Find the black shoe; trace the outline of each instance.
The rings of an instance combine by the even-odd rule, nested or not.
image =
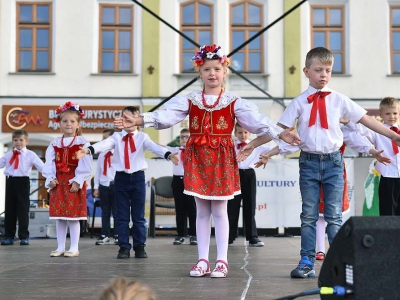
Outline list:
[[[25,238],[27,239],[21,239],[20,241],[20,245],[29,245],[29,238]]]
[[[190,236],[190,245],[197,245],[198,244],[197,239],[197,237],[195,236]]]
[[[147,258],[148,256],[144,249],[145,245],[146,244],[142,244],[136,247],[134,247],[135,255],[136,258]]]
[[[260,241],[258,238],[254,237],[251,240],[250,238],[249,245],[251,247],[262,247],[264,246],[264,242]]]
[[[173,244],[176,245],[180,245],[185,243],[185,238],[183,237],[179,237],[179,236],[174,240]]]
[[[126,248],[120,247],[119,251],[118,252],[117,258],[120,259],[126,259],[130,257],[130,250]]]
[[[6,239],[5,237],[5,239],[1,241],[1,245],[13,245],[14,243],[14,239],[12,238],[7,237]]]
[[[228,242],[228,246],[233,246],[234,241],[231,239],[229,239]]]

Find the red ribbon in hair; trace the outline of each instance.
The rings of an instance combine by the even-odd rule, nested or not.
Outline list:
[[[22,155],[20,154],[22,153],[17,150],[13,150],[13,155],[10,160],[10,164],[11,166],[14,162],[14,169],[18,169],[19,163],[19,155]]]
[[[131,132],[124,136],[122,139],[125,143],[124,152],[124,157],[125,169],[129,170],[130,168],[130,164],[128,148],[130,145],[131,153],[134,153],[136,150],[135,144],[133,139],[133,135],[135,135]]]
[[[111,156],[113,156],[113,153],[110,151],[109,151],[105,154],[104,158],[103,175],[107,176],[107,170],[110,166],[111,168]]]
[[[325,97],[331,93],[332,92],[320,92],[322,91],[315,93],[307,97],[309,103],[313,103],[310,115],[309,123],[309,127],[315,125],[316,121],[317,110],[318,110],[320,117],[321,127],[327,129],[328,129],[327,113],[326,110]]]
[[[395,155],[399,153],[399,150],[397,145],[392,139],[392,145],[393,151]],[[398,134],[400,133],[399,129],[396,127],[391,127],[390,130],[391,130]]]

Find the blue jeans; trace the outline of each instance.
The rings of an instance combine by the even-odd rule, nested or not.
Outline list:
[[[323,185],[324,197],[324,217],[327,224],[327,233],[330,244],[340,228],[342,224],[342,199],[344,187],[343,171],[344,173],[343,157],[339,151],[328,154],[313,154],[302,151],[299,158],[300,180],[300,188],[302,200],[302,211],[300,215],[301,223],[301,247],[300,256],[307,256],[311,261],[315,261],[316,233],[316,223],[319,216],[318,205],[320,201],[320,186]]]
[[[130,174],[122,172],[116,172],[115,181],[115,198],[117,214],[117,227],[119,246],[130,250],[132,247],[136,247],[146,242],[146,231],[144,214],[145,210],[145,178],[144,171],[140,171]],[[132,220],[132,229],[131,229],[133,241],[132,246],[129,242],[130,229],[129,225],[130,220]]]
[[[111,212],[114,220],[114,234],[117,234],[116,225],[116,208],[114,196],[114,186],[113,184],[108,187],[107,186],[99,185],[100,199],[100,204],[102,212],[102,229],[101,234],[107,237],[110,237],[110,222]]]

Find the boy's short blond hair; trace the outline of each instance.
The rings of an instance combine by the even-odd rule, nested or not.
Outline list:
[[[322,47],[317,47],[312,49],[307,53],[305,63],[306,68],[310,68],[313,59],[316,58],[320,60],[323,64],[333,64],[334,60],[334,57],[331,51],[326,48]]]
[[[399,105],[399,100],[393,97],[386,97],[382,99],[379,105],[379,109],[381,113],[383,109],[389,107],[398,107]]]
[[[23,136],[27,139],[28,138],[28,134],[26,130],[22,129],[18,129],[20,130],[14,130],[12,133],[12,139],[16,138],[17,137]]]

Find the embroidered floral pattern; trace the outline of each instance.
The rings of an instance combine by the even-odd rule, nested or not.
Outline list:
[[[216,128],[219,130],[224,130],[228,128],[228,124],[224,117],[222,116],[221,115],[218,121],[217,120]]]
[[[198,116],[194,116],[192,120],[191,128],[195,129],[193,130],[198,130],[199,128],[199,123]]]

